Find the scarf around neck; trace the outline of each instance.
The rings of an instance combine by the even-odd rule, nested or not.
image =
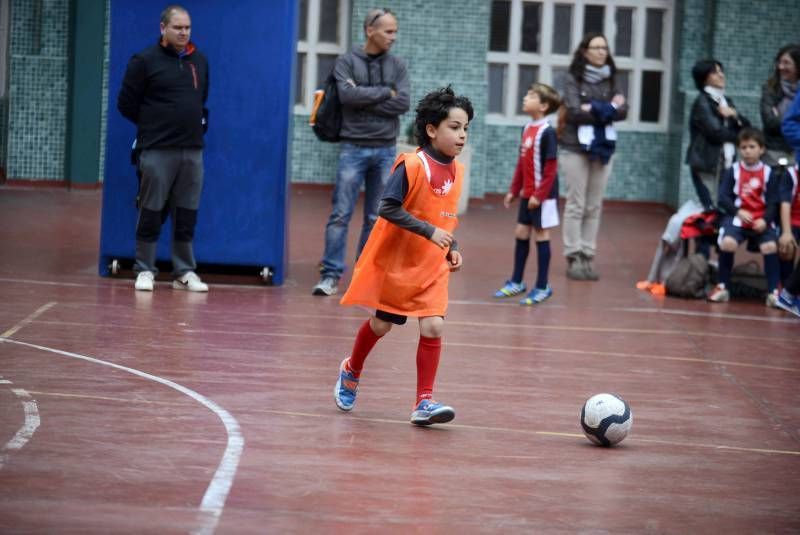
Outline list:
[[[595,84],[600,82],[609,78],[611,74],[611,70],[609,64],[599,68],[589,64],[587,64],[584,69],[583,78],[586,83]]]
[[[778,103],[777,107],[780,118],[788,111],[797,94],[799,85],[797,81],[793,84],[786,80],[781,79],[780,84],[783,95],[782,100]]]
[[[710,86],[704,86],[704,92],[708,94],[712,99],[716,103],[721,106],[728,106],[727,100],[725,99],[724,90],[716,87]]]

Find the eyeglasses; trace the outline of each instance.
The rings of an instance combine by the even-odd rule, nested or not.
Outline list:
[[[381,17],[388,14],[393,14],[390,10],[386,8],[383,8],[378,10],[378,11],[373,17],[367,24],[367,28],[373,26],[376,21]]]
[[[610,47],[606,46],[590,46],[586,48],[590,50],[599,50],[608,51]]]

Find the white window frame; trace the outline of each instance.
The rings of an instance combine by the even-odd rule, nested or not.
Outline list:
[[[670,112],[670,93],[672,81],[672,61],[674,0],[511,0],[511,10],[509,34],[509,48],[507,52],[487,51],[487,73],[489,64],[503,64],[507,66],[503,113],[487,113],[487,124],[523,126],[530,118],[517,112],[523,95],[517,95],[519,65],[534,65],[539,67],[539,81],[552,85],[552,71],[553,67],[568,68],[572,60],[572,55],[583,37],[584,14],[586,5],[601,5],[605,8],[603,33],[607,36],[613,57],[618,70],[630,71],[628,101],[629,111],[627,120],[615,124],[619,130],[654,132],[667,132]],[[660,115],[658,122],[643,122],[639,120],[641,97],[641,77],[643,71],[657,71],[662,73]],[[528,2],[542,3],[540,43],[539,53],[520,52],[523,4]],[[571,46],[568,54],[551,54],[554,26],[555,4],[568,4],[572,6]],[[664,10],[662,33],[662,60],[645,59],[645,43],[646,13],[648,8]],[[616,36],[615,12],[617,8],[632,8],[634,12],[632,22],[631,57],[619,57],[614,54],[613,46]]]
[[[320,0],[308,0],[308,12],[306,24],[306,40],[298,40],[296,52],[305,54],[305,72],[303,78],[303,103],[294,105],[294,113],[309,115],[312,107],[314,92],[319,87],[316,77],[318,62],[318,55],[341,55],[348,49],[349,39],[350,0],[339,0],[339,10],[338,29],[339,43],[319,42],[318,37],[320,14]],[[300,64],[295,67],[300,69]]]

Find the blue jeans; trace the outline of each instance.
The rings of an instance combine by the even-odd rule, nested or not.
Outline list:
[[[332,201],[332,212],[326,225],[324,254],[321,264],[322,277],[328,276],[340,279],[345,269],[345,258],[348,227],[363,183],[365,189],[365,197],[362,229],[356,257],[360,255],[378,215],[378,210],[381,196],[389,176],[391,168],[396,156],[396,149],[395,145],[384,147],[366,147],[342,142],[340,152],[336,181]]]

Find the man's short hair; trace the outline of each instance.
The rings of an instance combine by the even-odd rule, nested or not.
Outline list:
[[[175,4],[167,6],[162,12],[160,17],[160,21],[163,25],[167,26],[170,22],[173,16],[176,12],[181,13],[188,14],[188,12],[183,6]]]
[[[746,127],[741,129],[737,137],[737,146],[741,144],[743,141],[747,141],[749,140],[754,141],[761,147],[766,147],[765,137],[760,129],[750,127]]]
[[[366,36],[367,28],[373,26],[382,16],[387,15],[395,15],[390,9],[386,8],[374,8],[369,10],[364,20],[364,31]]]

